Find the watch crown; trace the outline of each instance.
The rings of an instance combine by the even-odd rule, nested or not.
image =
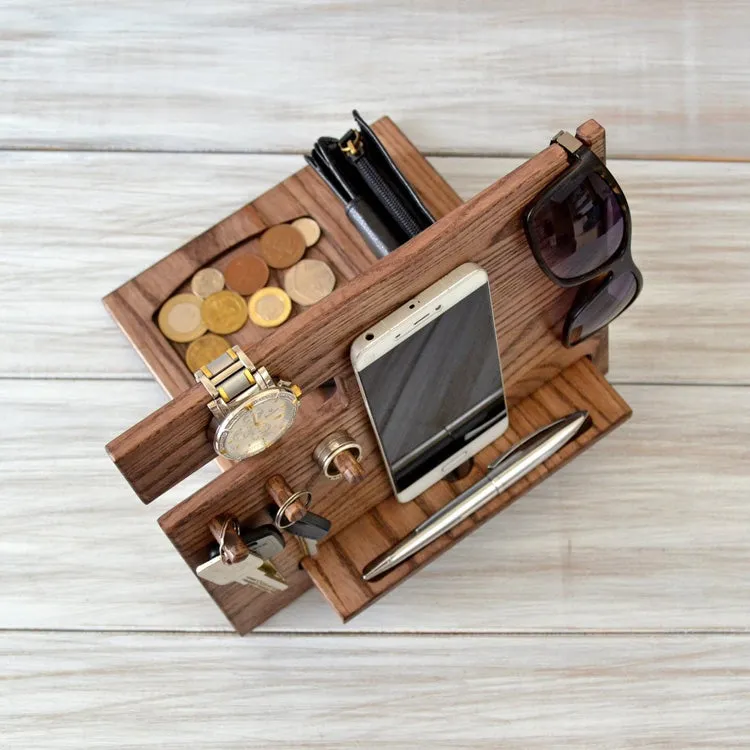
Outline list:
[[[297,385],[292,385],[290,386],[290,390],[296,398],[300,398],[302,394],[302,389]]]

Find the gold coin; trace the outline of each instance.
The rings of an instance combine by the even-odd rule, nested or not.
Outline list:
[[[204,322],[208,329],[214,333],[223,334],[233,333],[241,328],[247,320],[248,313],[245,301],[240,295],[227,289],[211,295],[202,302],[201,313]]]
[[[222,290],[225,282],[222,272],[214,268],[204,268],[195,273],[191,281],[191,289],[194,294],[203,299]]]
[[[299,230],[287,224],[279,224],[266,230],[259,240],[261,253],[267,264],[272,268],[281,269],[291,266],[301,259],[305,252],[306,246],[305,239]]]
[[[336,281],[335,276],[329,265],[322,261],[311,259],[303,259],[285,272],[283,283],[286,292],[293,301],[304,306],[315,304],[331,293],[335,287]]]
[[[308,248],[315,244],[319,239],[321,235],[321,229],[318,223],[313,219],[309,217],[302,217],[291,222],[291,226],[298,230],[302,235]]]
[[[279,326],[289,318],[292,307],[291,299],[282,289],[275,287],[266,287],[254,293],[248,301],[248,309],[250,318],[253,323],[261,327],[267,328]]]
[[[223,337],[210,333],[208,333],[191,342],[188,347],[185,356],[188,367],[193,372],[208,364],[232,347]]]
[[[175,342],[184,343],[194,340],[205,333],[207,329],[201,315],[201,299],[193,294],[179,294],[170,298],[162,305],[157,318],[157,324],[164,335],[169,339]]]

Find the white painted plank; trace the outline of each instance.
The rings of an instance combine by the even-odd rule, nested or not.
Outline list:
[[[179,750],[186,747],[327,748],[452,749],[462,747],[522,750],[556,747],[595,748],[746,748],[750,742],[750,715],[748,711],[750,644],[749,636],[573,637],[308,637],[253,636],[243,639],[227,636],[6,633],[0,636],[0,651],[6,679],[0,689],[0,718],[6,750],[103,748]]]
[[[635,411],[634,419],[345,627],[321,597],[314,590],[263,626],[272,631],[468,631],[475,632],[645,630],[679,629],[722,630],[750,628],[750,590],[746,584],[750,544],[750,389],[736,387],[626,386],[620,389]],[[200,486],[215,472],[210,467],[146,509],[141,505],[104,454],[103,443],[160,403],[162,396],[154,383],[32,381],[0,393],[0,456],[0,559],[4,560],[0,613],[0,628],[216,629],[229,627],[155,524],[156,515]]]
[[[274,156],[15,153],[0,153],[3,180],[0,184],[0,300],[0,350],[6,370],[41,377],[151,377],[99,303],[101,297],[296,169],[303,163],[298,156]],[[618,161],[611,165],[628,194],[634,218],[634,253],[645,275],[645,291],[636,306],[612,328],[612,378],[619,382],[750,383],[750,261],[746,240],[749,211],[750,164]],[[509,159],[435,158],[433,163],[466,199],[520,163]]]
[[[4,271],[0,278],[0,297],[7,299],[1,314],[0,348],[5,365],[36,376],[77,376],[116,377],[133,374],[150,379],[150,375],[101,304],[102,297],[302,166],[299,156],[262,156],[246,157],[216,156],[89,154],[29,154],[0,152],[4,177],[0,186],[0,257]]]
[[[0,145],[167,150],[303,150],[322,134],[339,135],[348,125],[348,111],[355,105],[371,118],[387,112],[401,122],[419,146],[431,152],[532,153],[555,131],[594,116],[611,128],[613,155],[674,154],[749,156],[746,129],[750,91],[746,51],[750,10],[741,0],[716,0],[710,3],[602,0],[595,4],[582,0],[554,3],[483,2],[404,3],[393,0],[249,3],[239,0],[193,3],[172,0],[101,3],[91,0],[52,4],[40,0],[9,0],[0,9],[3,96],[0,100]]]

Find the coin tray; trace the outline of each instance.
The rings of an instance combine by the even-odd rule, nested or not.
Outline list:
[[[305,394],[295,425],[277,445],[240,463],[220,462],[225,472],[163,515],[159,523],[192,570],[206,559],[213,540],[208,524],[225,514],[246,522],[271,503],[262,486],[271,474],[280,473],[293,489],[310,489],[315,512],[332,520],[332,530],[315,557],[306,557],[293,537],[274,562],[290,584],[286,591],[270,594],[246,586],[202,584],[241,634],[249,631],[315,584],[344,620],[353,616],[626,419],[631,410],[604,378],[608,360],[606,331],[570,350],[560,344],[560,330],[576,291],[555,286],[537,266],[526,242],[521,219],[524,207],[568,165],[563,148],[553,144],[465,204],[388,118],[376,122],[375,131],[438,221],[385,259],[377,261],[345,217],[342,206],[308,167],[301,170],[106,297],[105,305],[173,400],[113,440],[106,450],[141,500],[148,503],[215,457],[207,431],[210,418],[207,392],[193,381],[178,346],[171,346],[155,324],[155,314],[167,298],[184,289],[197,269],[227,262],[232,253],[252,242],[269,226],[308,214],[321,225],[323,237],[308,253],[327,261],[337,274],[337,290],[316,305],[302,310],[278,329],[262,330],[249,325],[227,338],[274,375],[300,384]],[[510,414],[510,431],[476,457],[471,473],[458,482],[442,481],[408,505],[395,501],[349,362],[348,348],[357,335],[457,266],[469,260],[488,271]],[[485,465],[511,443],[545,423],[581,407],[591,411],[593,427],[468,520],[374,584],[361,581],[361,568],[481,476]],[[323,478],[312,456],[315,445],[329,433],[344,428],[364,447],[365,480],[355,487]],[[576,134],[604,159],[604,130],[589,120]]]
[[[328,236],[322,234],[320,240],[314,245],[306,250],[304,258],[321,260],[327,263],[334,273],[338,287],[371,265],[372,259],[369,254],[354,253],[350,256],[341,255],[337,250]],[[260,256],[259,241],[264,230],[262,229],[251,236],[230,247],[214,256],[209,263],[203,264],[200,268],[211,267],[216,268],[224,273],[228,265],[237,254],[251,253]],[[253,346],[272,332],[274,328],[265,328],[255,325],[248,319],[242,328],[232,334],[220,334],[232,345],[237,344],[241,341],[243,346],[251,350]],[[185,355],[189,344],[173,342],[166,338],[167,345],[177,353],[189,382],[193,382],[192,372],[185,362]],[[269,268],[269,278],[265,286],[284,288],[283,281],[285,270]],[[191,275],[169,294],[191,293]],[[292,301],[292,310],[289,320],[307,308]],[[295,215],[295,211],[289,211],[287,221],[291,221],[307,214]],[[151,314],[155,325],[161,305]],[[111,310],[110,296],[104,301]],[[250,298],[245,294],[244,299]]]

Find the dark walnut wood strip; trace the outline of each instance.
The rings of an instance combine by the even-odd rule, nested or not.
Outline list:
[[[554,144],[462,206],[454,210],[398,250],[339,288],[329,297],[286,323],[252,347],[252,358],[265,364],[273,374],[298,382],[304,390],[313,388],[333,376],[350,374],[348,352],[351,342],[361,331],[466,260],[480,263],[490,275],[507,391],[513,400],[532,392],[578,358],[596,354],[599,342],[596,338],[573,349],[564,349],[559,340],[561,326],[576,290],[562,290],[550,282],[538,268],[528,248],[521,221],[522,211],[541,189],[565,168],[568,160],[562,148]],[[197,427],[206,444],[205,430],[195,423],[195,414],[183,406],[205,397],[199,384],[176,396],[171,413],[182,423],[164,431],[157,412],[129,430],[124,445],[137,455],[121,452],[122,443],[109,444],[110,455],[145,503],[184,478],[211,457],[208,451],[198,451],[198,458],[184,462],[165,462],[160,472],[142,455],[184,454],[186,442],[192,452],[199,438],[193,432]],[[604,149],[604,131],[592,120],[578,129],[600,153]],[[402,148],[424,163],[412,177],[431,176],[431,183],[443,182],[423,158],[402,144]],[[445,188],[433,208],[450,203],[453,192]],[[258,467],[252,458],[242,463],[243,471],[255,471]],[[259,200],[267,210],[272,190]],[[420,183],[419,192],[441,194]]]
[[[632,411],[589,360],[581,359],[511,409],[510,420],[513,429],[477,457],[473,473],[460,483],[461,492],[485,474],[482,468],[523,436],[576,409],[587,409],[591,414],[593,426],[543,465],[487,505],[447,535],[437,540],[376,583],[365,583],[360,579],[364,566],[408,534],[432,512],[454,497],[442,483],[431,491],[432,502],[400,504],[393,498],[388,498],[331,538],[321,543],[317,557],[303,559],[303,566],[325,597],[345,621],[351,618],[495,515],[629,417]]]

